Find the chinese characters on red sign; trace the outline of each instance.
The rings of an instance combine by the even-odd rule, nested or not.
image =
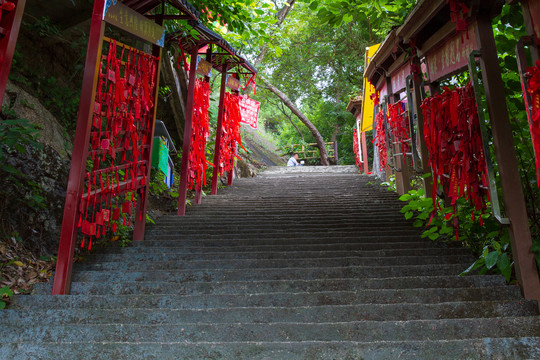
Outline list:
[[[226,86],[235,91],[238,91],[240,84],[239,80],[233,77],[234,76],[227,75],[226,82]]]
[[[205,60],[198,57],[197,68],[197,72],[202,75],[205,76],[211,76],[212,68],[212,64],[209,62]]]
[[[408,75],[410,75],[411,72],[409,63],[407,63],[398,70],[391,76],[392,90],[395,93],[399,92],[404,89],[406,88],[406,79]]]
[[[472,24],[469,28],[467,33],[458,33],[450,38],[441,46],[430,52],[426,55],[427,65],[428,63],[429,77],[430,81],[436,81],[450,74],[467,66],[470,53],[477,48],[475,33],[475,24]]]
[[[240,108],[242,117],[241,122],[250,126],[255,129],[257,129],[258,115],[259,111],[260,103],[250,98],[246,95],[242,95],[240,99]]]
[[[164,32],[163,27],[148,19],[127,6],[118,1],[111,4],[103,10],[105,11],[103,20],[121,29],[129,32],[149,42],[160,46],[164,46]]]

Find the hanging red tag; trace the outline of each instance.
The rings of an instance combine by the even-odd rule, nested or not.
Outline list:
[[[101,211],[97,213],[96,212],[96,217],[95,221],[97,225],[103,226],[105,222],[104,217],[102,211]]]
[[[82,228],[81,230],[83,233],[84,234],[92,236],[96,234],[96,224],[94,223],[90,223],[89,221],[85,220],[83,220],[82,224]]]
[[[127,201],[122,204],[122,213],[131,215],[132,213],[132,203]]]
[[[109,68],[107,75],[108,80],[112,82],[112,83],[116,83],[116,78],[115,71],[114,71],[110,69]]]
[[[120,210],[119,208],[115,208],[114,210],[113,208],[112,215],[112,220],[115,221],[119,219],[120,215]]]
[[[108,139],[103,139],[101,142],[101,149],[106,150],[108,150],[110,146],[110,140]]]
[[[104,222],[109,222],[110,220],[110,210],[108,209],[104,209],[100,212],[102,213]]]

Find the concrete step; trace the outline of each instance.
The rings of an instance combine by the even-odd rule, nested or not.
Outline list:
[[[216,294],[241,294],[287,292],[296,292],[358,291],[368,289],[413,289],[442,288],[501,287],[506,285],[503,276],[485,276],[473,275],[464,277],[460,276],[436,276],[363,279],[350,278],[334,279],[330,281],[326,279],[314,280],[270,280],[248,281],[215,281],[211,282],[199,281],[187,281],[180,283],[175,283],[168,281],[155,281],[151,282],[139,281],[128,282],[124,281],[96,282],[73,282],[71,288],[71,295],[78,295],[88,294],[99,295],[159,294],[187,295]],[[41,283],[34,288],[37,294],[47,295],[52,293],[52,283]]]
[[[265,259],[189,260],[182,261],[175,259],[164,261],[134,261],[130,260],[119,262],[100,262],[90,263],[86,262],[77,264],[76,271],[126,271],[135,270],[140,271],[163,270],[176,270],[219,269],[223,270],[230,269],[285,268],[295,267],[312,268],[319,266],[328,267],[339,267],[356,266],[360,267],[375,266],[410,265],[445,264],[452,264],[473,263],[476,259],[470,255],[415,256],[387,257],[346,257],[334,258],[336,257],[326,258],[323,253],[320,258],[299,258],[277,259]]]
[[[148,271],[91,271],[77,272],[72,275],[72,281],[115,281],[121,279],[125,281],[169,281],[173,282],[194,281],[227,281],[250,280],[300,280],[344,278],[382,278],[402,276],[453,276],[457,275],[470,266],[470,262],[461,264],[414,265],[396,266],[374,266],[362,267],[358,266],[336,267],[320,267],[308,268],[298,267],[276,268],[258,268],[254,269],[246,268],[228,269],[224,270],[216,269],[208,269],[165,271],[158,270]]]
[[[126,342],[130,343],[145,342],[225,342],[233,340],[278,342],[291,341],[356,341],[360,338],[364,341],[421,341],[426,339],[435,340],[460,340],[489,337],[525,337],[531,334],[540,334],[540,323],[537,317],[520,317],[506,318],[469,319],[414,320],[406,321],[357,321],[322,323],[284,323],[272,322],[260,324],[254,323],[215,324],[194,323],[164,324],[155,325],[105,324],[60,325],[56,326],[39,325],[29,328],[7,325],[0,328],[0,338],[5,342],[14,343],[41,343],[58,342],[69,343],[83,340],[87,343],[114,342]]]
[[[145,254],[197,254],[201,253],[230,252],[238,253],[245,252],[265,252],[308,251],[351,251],[362,251],[415,250],[420,254],[425,250],[440,250],[442,245],[428,240],[422,240],[402,242],[374,242],[378,239],[374,238],[371,242],[365,242],[359,243],[354,241],[339,243],[321,243],[317,244],[313,243],[293,244],[289,243],[278,245],[266,244],[250,245],[232,243],[232,245],[226,245],[222,243],[212,243],[201,241],[176,241],[156,242],[152,243],[147,240],[139,242],[133,242],[130,247],[120,248],[116,246],[112,247],[98,248],[91,250],[98,256],[104,253],[119,254],[132,254],[136,253]]]
[[[535,301],[516,300],[516,301],[453,302],[433,304],[411,304],[407,303],[393,304],[333,305],[288,307],[229,307],[188,310],[182,309],[99,309],[37,310],[24,311],[16,310],[3,310],[3,324],[14,326],[31,326],[35,324],[59,325],[106,324],[123,324],[158,325],[190,323],[195,324],[204,323],[208,324],[261,323],[275,322],[284,323],[323,323],[361,321],[394,321],[480,318],[505,317],[521,317],[538,315],[538,307]]]
[[[188,342],[180,340],[173,342],[149,342],[127,343],[121,342],[85,343],[80,341],[72,343],[63,343],[53,342],[36,344],[26,343],[17,343],[5,344],[0,347],[0,358],[17,360],[38,359],[55,359],[88,360],[90,354],[97,354],[102,359],[158,360],[189,359],[219,360],[226,359],[276,359],[299,360],[358,359],[371,360],[392,359],[540,359],[540,337],[509,337],[502,338],[489,337],[459,340],[446,340],[392,341],[378,342],[338,341],[290,341],[276,342],[262,341]]]
[[[213,234],[187,235],[180,232],[176,234],[172,233],[150,236],[143,241],[134,244],[134,246],[147,247],[151,247],[155,246],[162,247],[173,247],[181,245],[186,246],[198,246],[202,247],[209,246],[227,247],[236,246],[287,246],[292,245],[296,246],[307,245],[324,245],[347,244],[353,243],[360,244],[367,244],[380,243],[379,249],[384,247],[386,242],[395,243],[417,243],[422,240],[419,236],[413,234],[393,235],[370,235],[344,236],[329,234],[322,234],[316,235],[305,233],[307,234],[297,235],[288,233],[278,234],[253,234],[249,236],[245,234]]]
[[[222,251],[192,253],[172,252],[143,252],[139,253],[129,252],[107,253],[94,253],[83,256],[88,263],[122,262],[126,261],[139,262],[187,261],[195,259],[200,261],[242,259],[248,260],[263,259],[288,259],[311,258],[339,258],[352,257],[361,258],[384,257],[439,256],[459,255],[470,256],[470,250],[465,248],[444,249],[442,248],[428,248],[420,250],[414,249],[368,250],[364,251],[352,250],[304,251],[254,251],[250,252],[246,251],[242,252]]]
[[[49,295],[14,296],[12,308],[32,309],[33,305],[43,309],[60,309],[83,308],[110,309],[135,308],[188,309],[197,309],[229,307],[288,307],[334,305],[363,304],[385,304],[408,303],[435,304],[451,300],[456,302],[510,300],[521,300],[521,295],[518,287],[502,286],[502,287],[407,289],[366,289],[358,291],[291,292],[228,294],[174,295],[163,295],[143,294],[110,296],[90,295],[55,296]]]

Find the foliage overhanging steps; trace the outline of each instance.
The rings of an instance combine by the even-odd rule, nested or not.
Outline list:
[[[0,359],[534,359],[540,358],[540,322],[536,303],[523,300],[517,286],[507,286],[502,276],[457,276],[475,260],[467,249],[445,246],[420,238],[420,231],[403,218],[397,196],[377,184],[375,178],[358,174],[354,167],[270,168],[256,178],[240,180],[214,197],[206,197],[202,205],[189,207],[186,217],[166,216],[148,230],[145,242],[123,249],[105,249],[74,268],[72,295],[57,297],[50,296],[50,285],[39,287],[34,295],[16,296],[10,309],[0,312]]]

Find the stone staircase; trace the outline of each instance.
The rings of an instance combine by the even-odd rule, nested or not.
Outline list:
[[[457,276],[475,260],[467,249],[443,246],[420,238],[420,231],[403,218],[397,196],[378,185],[373,177],[358,175],[354,167],[307,167],[303,168],[271,168],[256,178],[237,180],[234,186],[220,191],[220,195],[204,198],[204,204],[190,207],[186,217],[164,216],[154,228],[148,228],[146,240],[129,248],[104,250],[75,266],[71,296],[50,296],[50,284],[38,287],[35,295],[15,297],[10,310],[0,311],[0,359],[540,359],[540,321],[536,302],[522,300],[518,286],[507,286],[501,276]]]

